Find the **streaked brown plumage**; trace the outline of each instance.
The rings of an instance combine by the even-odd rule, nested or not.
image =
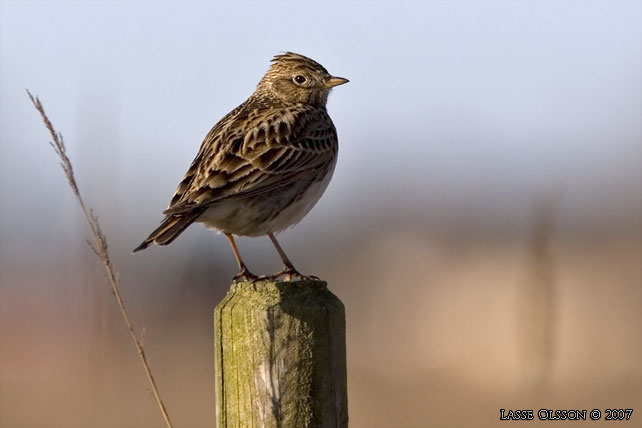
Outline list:
[[[168,245],[194,221],[203,223],[207,227],[222,231],[228,238],[236,256],[240,271],[234,278],[257,279],[248,270],[240,257],[232,236],[269,236],[284,262],[284,269],[268,278],[300,276],[275,239],[275,234],[295,224],[303,218],[321,197],[332,175],[337,158],[338,142],[335,128],[326,110],[327,97],[332,87],[349,82],[345,79],[331,76],[323,66],[304,56],[289,52],[274,57],[271,66],[250,98],[219,121],[206,136],[197,155],[178,187],[167,209],[162,213],[166,216],[161,224],[134,252],[144,249],[153,244]]]

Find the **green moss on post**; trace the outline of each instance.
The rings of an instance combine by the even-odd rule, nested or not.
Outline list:
[[[215,309],[216,396],[217,428],[344,428],[348,427],[347,402],[345,332],[345,311],[342,302],[327,289],[327,284],[322,281],[299,281],[295,282],[276,282],[236,283],[232,285],[226,297]]]

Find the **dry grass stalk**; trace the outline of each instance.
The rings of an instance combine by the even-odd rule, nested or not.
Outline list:
[[[133,328],[119,289],[119,278],[109,258],[107,242],[99,224],[97,217],[92,210],[87,208],[82,198],[77,185],[70,160],[67,155],[62,134],[56,132],[51,122],[47,116],[39,99],[35,97],[27,90],[28,95],[41,116],[46,127],[52,136],[53,142],[50,143],[61,160],[61,166],[68,180],[70,186],[79,203],[94,238],[95,245],[88,240],[89,245],[94,253],[100,258],[104,266],[108,283],[117,302],[122,316],[137,350],[155,399],[158,405],[168,428],[172,428],[171,422],[160,395],[146,357],[142,342],[136,334]]]

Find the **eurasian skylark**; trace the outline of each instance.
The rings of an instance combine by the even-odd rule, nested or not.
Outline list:
[[[258,277],[249,271],[238,252],[233,235],[254,237],[268,235],[284,263],[284,269],[266,278],[275,279],[286,274],[288,280],[293,276],[305,277],[296,270],[275,238],[275,234],[297,224],[318,201],[329,183],[336,163],[338,148],[336,129],[326,110],[326,102],[331,89],[349,80],[331,75],[317,62],[298,54],[289,52],[273,57],[272,64],[252,95],[245,102],[222,118],[206,136],[196,157],[178,187],[167,209],[163,212],[165,219],[134,252],[144,249],[153,244],[168,245],[194,221],[225,233],[234,252],[240,271],[233,279],[254,280]]]

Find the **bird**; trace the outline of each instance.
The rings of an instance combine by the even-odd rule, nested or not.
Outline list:
[[[255,281],[259,279],[275,280],[283,276],[287,282],[294,277],[308,279],[317,277],[303,275],[296,269],[276,239],[275,235],[297,224],[316,204],[328,186],[336,165],[338,150],[337,131],[326,109],[329,93],[334,87],[348,83],[348,79],[331,75],[321,64],[305,56],[290,51],[274,56],[267,71],[250,97],[215,124],[205,137],[196,156],[178,186],[166,210],[162,222],[133,252],[138,252],[153,244],[169,245],[193,222],[201,223],[206,227],[221,232],[226,236],[233,251],[239,270],[232,280]],[[258,237],[268,235],[283,263],[283,269],[272,275],[259,277],[251,272],[241,257],[234,236]]]

